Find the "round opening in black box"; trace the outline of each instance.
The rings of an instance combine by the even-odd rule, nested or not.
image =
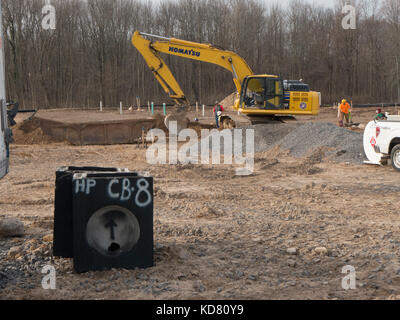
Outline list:
[[[86,229],[86,236],[89,246],[102,255],[107,256],[117,257],[132,250],[139,240],[140,236],[140,228],[138,220],[132,212],[125,208],[117,206],[108,206],[96,211],[89,219]]]

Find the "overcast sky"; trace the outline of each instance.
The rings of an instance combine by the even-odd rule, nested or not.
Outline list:
[[[301,0],[305,2],[314,3],[320,5],[322,5],[326,7],[333,7],[334,5],[335,0]],[[269,3],[273,3],[278,1],[276,0],[263,0],[264,2],[268,4]],[[288,3],[293,0],[280,0],[277,2],[282,3]]]

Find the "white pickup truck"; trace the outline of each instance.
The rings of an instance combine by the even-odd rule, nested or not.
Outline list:
[[[377,164],[384,164],[390,159],[393,167],[395,170],[400,171],[400,115],[387,115],[387,119],[371,121],[367,126],[364,132],[364,150],[368,159],[368,163]]]

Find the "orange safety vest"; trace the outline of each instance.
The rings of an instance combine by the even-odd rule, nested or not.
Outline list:
[[[340,108],[340,111],[346,114],[348,114],[350,110],[350,105],[347,103],[342,104],[344,103],[342,103],[339,108]]]

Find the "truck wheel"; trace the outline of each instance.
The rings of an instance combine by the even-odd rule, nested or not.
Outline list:
[[[392,150],[391,155],[391,159],[392,165],[395,170],[400,171],[400,144],[397,144]]]

